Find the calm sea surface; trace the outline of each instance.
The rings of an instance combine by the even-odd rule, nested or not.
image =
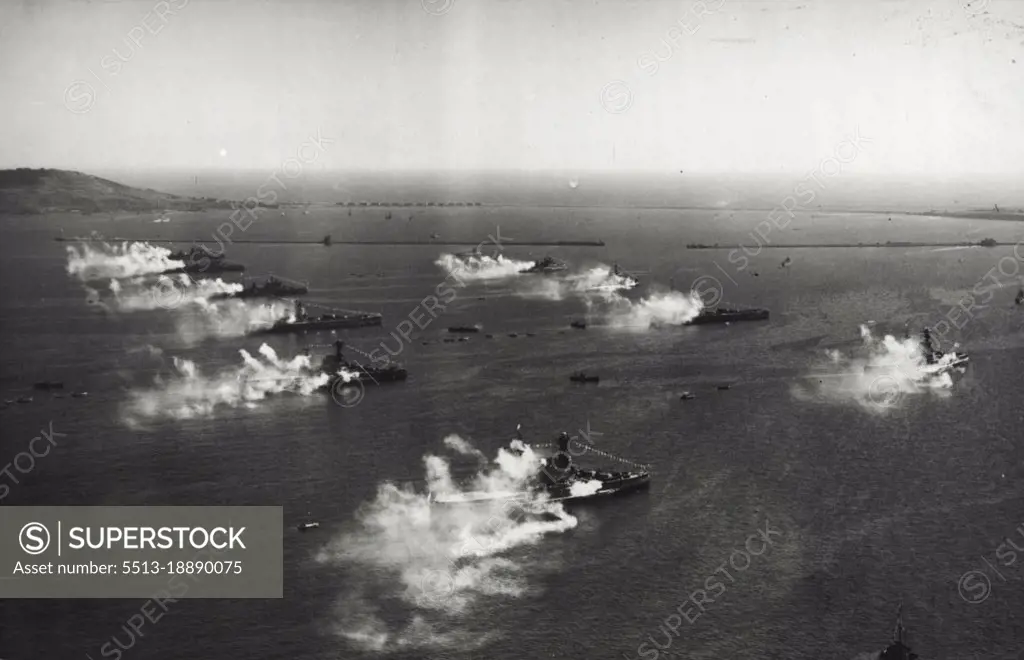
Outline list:
[[[1024,554],[1007,566],[994,555],[1006,536],[1024,546],[1024,343],[1024,311],[1012,303],[1023,268],[1010,249],[764,249],[749,235],[765,212],[502,208],[396,210],[389,221],[382,211],[312,207],[310,213],[267,211],[245,232],[244,238],[439,238],[438,245],[406,247],[231,245],[227,254],[255,274],[271,272],[311,282],[310,301],[384,313],[384,327],[344,332],[349,344],[366,352],[378,346],[444,279],[437,260],[444,240],[483,240],[496,229],[515,239],[604,239],[607,247],[550,249],[575,267],[616,262],[650,282],[686,288],[701,276],[716,278],[726,303],[771,309],[770,322],[690,328],[570,331],[569,322],[588,313],[581,299],[523,299],[508,282],[466,286],[439,319],[413,335],[399,357],[411,374],[407,383],[369,388],[359,405],[343,409],[324,396],[285,395],[191,420],[156,419],[134,429],[122,419],[131,390],[149,386],[162,369],[145,347],[193,360],[205,374],[240,365],[239,348],[255,353],[264,339],[248,337],[185,344],[176,334],[176,311],[107,314],[87,302],[82,285],[66,274],[65,246],[51,239],[57,232],[188,239],[208,237],[228,214],[173,215],[169,224],[142,217],[77,216],[4,218],[0,257],[0,388],[5,400],[31,393],[35,401],[3,408],[0,463],[8,463],[47,424],[66,436],[10,493],[3,505],[282,505],[286,515],[283,600],[180,600],[123,653],[126,659],[461,658],[632,658],[670,642],[658,628],[691,597],[758,530],[774,529],[768,549],[722,581],[726,588],[657,657],[849,659],[887,644],[900,598],[914,649],[927,659],[1018,658],[1024,647]],[[461,611],[414,607],[404,600],[398,574],[350,563],[316,561],[323,548],[359,528],[355,513],[387,481],[423,479],[425,453],[444,454],[443,438],[454,432],[493,458],[518,424],[537,442],[590,422],[601,449],[655,466],[650,492],[571,510],[579,525],[509,549],[503,556],[516,567],[516,589],[480,594]],[[1005,257],[1005,286],[954,335],[973,360],[950,394],[909,393],[884,412],[814,394],[828,349],[857,354],[860,324],[873,320],[884,333],[935,322]],[[12,660],[98,657],[143,601],[38,601],[0,602],[0,657]],[[1022,224],[899,216],[805,213],[767,239],[773,243],[1024,238]],[[364,626],[369,607],[392,635],[378,652],[344,634]],[[992,585],[983,602],[968,602],[957,583],[969,571],[985,571]],[[443,344],[447,326],[477,323],[496,338]],[[61,380],[89,398],[55,398],[29,389],[38,380]],[[265,339],[283,357],[333,337]],[[566,377],[578,368],[601,374],[600,385],[575,387]],[[739,243],[753,255],[743,271],[728,256]],[[301,535],[293,527],[309,515],[322,523],[318,531]],[[506,254],[525,259],[546,250],[509,245]],[[690,242],[721,244],[718,251],[687,251]]]

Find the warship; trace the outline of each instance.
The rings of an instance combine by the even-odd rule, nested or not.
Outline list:
[[[890,645],[880,652],[879,660],[917,660],[919,656],[913,652],[905,642],[905,629],[903,625],[902,614],[902,601],[899,607],[893,641]]]
[[[638,286],[640,282],[636,276],[621,269],[616,262],[610,270],[610,276],[622,278],[624,281],[622,288],[632,289]]]
[[[694,318],[685,324],[688,325],[719,324],[743,321],[748,321],[767,320],[769,317],[769,310],[754,308],[741,310],[725,308],[717,308],[713,310],[704,309]]]
[[[263,329],[258,333],[282,333],[327,330],[355,328],[382,325],[382,316],[375,313],[352,311],[324,314],[317,316],[309,316],[300,302],[296,301],[293,316],[281,319],[276,322],[271,326]]]
[[[498,500],[529,500],[538,496],[546,496],[546,501],[561,501],[565,502],[589,500],[636,491],[650,486],[650,472],[644,468],[633,471],[609,471],[581,468],[576,465],[569,450],[571,439],[567,432],[562,432],[556,442],[557,450],[550,457],[542,459],[538,473],[533,478],[528,490],[516,493],[471,492],[446,495],[431,495],[430,499],[433,504],[448,505],[470,504]],[[517,438],[511,442],[510,451],[517,455],[522,455],[527,447],[517,426]],[[599,453],[621,460],[603,452]]]
[[[945,352],[940,350],[938,342],[933,336],[930,328],[923,328],[920,344],[926,363],[934,370],[936,374],[948,372],[954,369],[962,370],[970,360],[968,353],[955,351]]]
[[[360,363],[348,361],[344,356],[344,341],[338,339],[334,344],[335,350],[334,354],[325,356],[322,361],[320,367],[321,372],[327,374],[331,379],[322,389],[330,391],[347,383],[362,382],[371,382],[375,383],[405,381],[408,375],[406,369],[396,364],[389,363],[383,366],[364,365]],[[343,368],[347,372],[357,374],[355,378],[351,378],[347,381],[339,374]]]
[[[537,273],[546,274],[563,271],[567,269],[568,265],[564,262],[555,259],[549,256],[546,256],[541,259],[534,262],[532,266],[518,271],[524,274],[532,274]]]
[[[252,281],[239,292],[227,293],[222,293],[211,296],[210,300],[221,300],[231,298],[243,299],[265,297],[281,297],[301,295],[308,293],[308,283],[289,283],[270,274],[263,283]]]
[[[245,270],[245,266],[238,263],[227,261],[223,253],[217,255],[202,245],[193,245],[188,251],[179,251],[171,253],[168,258],[177,261],[181,261],[186,264],[182,267],[165,270],[162,274],[170,274],[187,273],[194,274],[232,272],[240,272]]]

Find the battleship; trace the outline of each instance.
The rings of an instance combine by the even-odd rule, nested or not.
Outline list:
[[[936,375],[954,370],[963,371],[970,360],[969,354],[954,350],[947,353],[940,350],[937,340],[933,336],[930,328],[925,327],[922,333],[920,345],[929,369]]]
[[[332,391],[349,383],[360,382],[371,382],[377,384],[384,382],[395,382],[407,380],[407,370],[396,364],[388,363],[384,366],[364,365],[360,363],[347,360],[344,356],[344,341],[338,340],[334,342],[335,352],[323,358],[320,367],[321,372],[326,374],[331,378],[321,389],[328,391]],[[350,377],[347,381],[341,374],[342,369],[350,374],[355,373],[356,377]]]
[[[189,250],[173,252],[169,255],[169,259],[186,263],[183,267],[165,270],[162,274],[174,274],[183,273],[196,274],[230,272],[241,272],[245,270],[245,266],[239,263],[227,261],[223,253],[218,255],[201,245],[193,245]]]
[[[609,276],[617,278],[622,278],[623,283],[619,288],[633,289],[639,285],[640,281],[636,276],[626,271],[621,269],[616,262],[609,271]]]
[[[537,273],[546,274],[563,271],[567,269],[568,265],[564,262],[555,259],[549,256],[546,256],[541,259],[534,262],[532,266],[518,271],[524,274],[532,274]]]
[[[704,309],[694,318],[685,324],[688,325],[719,324],[743,321],[752,321],[765,320],[769,319],[769,310],[755,308],[738,310],[726,308],[717,308],[713,310]]]
[[[917,660],[919,656],[912,651],[905,641],[905,635],[906,631],[903,625],[902,614],[902,601],[899,607],[893,642],[878,654],[879,660]]]
[[[357,328],[382,325],[382,316],[376,313],[353,311],[347,311],[343,313],[331,313],[314,316],[307,314],[304,307],[300,302],[296,301],[294,315],[279,320],[269,327],[263,329],[258,333],[284,333]]]
[[[246,299],[264,297],[284,297],[308,294],[308,283],[290,283],[271,275],[262,283],[253,280],[240,291],[231,293],[222,293],[211,296],[210,300],[221,300],[231,298]]]
[[[527,501],[539,496],[547,501],[572,502],[597,499],[636,491],[650,487],[650,472],[644,468],[633,471],[609,471],[581,468],[574,464],[573,458],[569,451],[570,437],[567,432],[562,432],[556,441],[557,451],[547,458],[541,459],[540,468],[528,490],[508,493],[474,492],[436,495],[430,494],[431,503],[442,505],[472,504],[498,500]],[[523,440],[517,426],[517,438],[512,441],[509,451],[521,456],[528,446]]]

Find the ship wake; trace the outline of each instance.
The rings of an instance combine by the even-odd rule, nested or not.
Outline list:
[[[184,262],[170,259],[171,251],[145,242],[125,242],[115,246],[104,242],[95,247],[91,244],[84,243],[79,246],[67,246],[68,263],[66,269],[69,274],[83,281],[102,279],[118,279],[150,274],[157,274],[172,269],[184,267]]]
[[[607,325],[618,328],[644,330],[664,326],[681,326],[693,320],[705,308],[701,299],[695,292],[684,293],[676,291],[654,293],[637,301],[632,301],[615,292],[587,296],[586,303],[589,315],[601,315]]]
[[[886,335],[881,339],[876,338],[869,327],[861,325],[862,350],[858,356],[847,356],[837,350],[826,351],[825,360],[809,378],[818,382],[808,387],[798,384],[793,387],[794,397],[805,399],[823,398],[836,403],[854,403],[873,412],[883,413],[900,406],[907,396],[928,392],[947,394],[954,383],[949,372],[956,357],[949,353],[932,364],[928,363],[917,338],[896,339],[893,335]]]
[[[263,343],[256,358],[243,349],[239,350],[243,363],[240,367],[225,370],[209,376],[203,374],[194,362],[177,357],[173,359],[173,371],[169,376],[161,374],[156,377],[152,388],[132,391],[123,411],[123,419],[131,426],[138,426],[142,421],[164,418],[179,420],[211,416],[218,407],[255,407],[256,403],[275,393],[286,392],[309,395],[328,382],[328,376],[313,370],[310,356],[301,355],[287,361],[279,358],[270,346]]]
[[[458,630],[459,616],[484,597],[517,597],[528,589],[526,570],[530,557],[525,548],[540,543],[545,535],[574,529],[578,521],[561,506],[529,492],[530,483],[540,466],[540,458],[527,446],[518,443],[516,453],[501,448],[493,464],[480,467],[467,485],[461,487],[452,479],[449,461],[439,456],[425,455],[426,489],[422,492],[387,482],[379,486],[375,499],[362,507],[353,526],[319,553],[318,562],[344,566],[351,575],[351,591],[343,595],[337,632],[362,650],[392,651],[407,646],[462,646],[481,643],[481,631]],[[412,609],[411,623],[389,624],[381,616],[383,600],[398,597]],[[458,436],[448,436],[445,445],[479,464],[480,453]],[[463,499],[473,504],[438,504],[439,500],[454,502]]]

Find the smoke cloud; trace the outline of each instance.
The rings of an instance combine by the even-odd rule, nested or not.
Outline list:
[[[281,302],[262,303],[233,299],[213,303],[203,298],[196,298],[189,307],[180,309],[181,313],[177,318],[177,332],[180,338],[189,345],[197,343],[209,337],[229,338],[241,336],[271,327],[278,320],[294,318],[293,304]]]
[[[83,281],[102,279],[116,279],[161,273],[167,270],[185,267],[184,262],[170,259],[171,251],[165,248],[154,246],[144,242],[125,242],[118,245],[100,242],[99,247],[84,243],[79,246],[67,246],[68,257],[67,272]]]
[[[531,267],[534,262],[509,259],[501,255],[494,257],[485,255],[460,257],[445,253],[434,262],[451,276],[463,282],[492,280],[508,278],[517,276],[521,270]]]
[[[254,407],[257,402],[272,394],[288,391],[301,395],[309,395],[328,382],[330,376],[313,369],[310,356],[301,355],[287,361],[280,359],[269,345],[263,344],[258,351],[260,357],[255,357],[243,349],[239,351],[243,362],[242,366],[209,376],[203,375],[193,361],[175,357],[173,361],[174,373],[169,376],[158,375],[152,388],[132,392],[123,412],[126,423],[134,426],[143,420],[165,418],[180,420],[209,416],[220,406],[237,407],[241,406]],[[356,375],[347,372],[342,376],[347,380]]]
[[[696,317],[704,308],[700,296],[694,292],[685,293],[674,291],[654,293],[638,301],[632,301],[617,293],[609,293],[597,296],[587,296],[587,305],[589,313],[602,315],[606,323],[612,327],[645,330],[655,327],[684,325]]]
[[[158,309],[171,309],[208,300],[215,295],[235,293],[244,289],[241,284],[225,282],[220,279],[212,280],[206,279],[194,280],[185,273],[174,276],[161,275],[156,281],[148,281],[144,278],[134,278],[123,282],[115,279],[110,281],[109,288],[114,297],[116,309],[120,311],[142,311]]]
[[[616,275],[610,266],[599,265],[582,271],[564,276],[524,277],[517,280],[517,295],[529,298],[540,298],[553,301],[560,301],[572,296],[596,293],[611,293],[631,289],[638,285],[637,280],[627,275]]]
[[[424,493],[390,483],[380,485],[375,499],[362,507],[352,528],[331,542],[317,556],[319,562],[344,565],[350,569],[357,585],[342,597],[343,606],[351,617],[342,622],[337,631],[363,650],[389,651],[406,646],[473,646],[480,638],[455,628],[459,616],[483,597],[516,597],[526,590],[531,556],[527,549],[540,543],[545,535],[575,528],[578,521],[561,507],[530,489],[542,459],[521,441],[513,441],[511,450],[500,449],[492,465],[483,467],[461,487],[451,476],[449,461],[439,456],[425,455],[426,487]],[[379,606],[367,593],[400,599],[413,611],[411,624],[392,632],[377,614]],[[461,437],[449,435],[444,443],[464,455],[476,456],[479,452]],[[381,584],[369,585],[366,580],[379,580]]]
[[[800,385],[794,386],[793,393],[799,398],[809,399],[819,397],[837,403],[855,403],[873,412],[883,412],[898,407],[906,396],[929,392],[943,393],[954,385],[950,372],[956,358],[951,351],[932,364],[928,364],[919,340],[915,338],[897,339],[889,334],[878,340],[867,325],[861,325],[860,331],[863,344],[859,356],[847,356],[837,350],[826,351],[825,360],[818,368],[820,372],[810,377],[819,382],[809,388]]]

